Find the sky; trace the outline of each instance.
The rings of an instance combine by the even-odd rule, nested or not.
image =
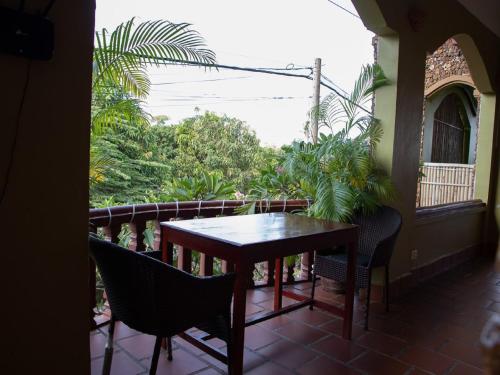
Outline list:
[[[365,28],[360,19],[338,8],[327,0],[255,0],[251,1],[231,0],[97,0],[96,31],[105,28],[111,31],[119,24],[134,17],[139,21],[163,19],[176,23],[187,22],[204,37],[208,48],[215,52],[219,64],[253,67],[285,68],[291,64],[296,67],[311,67],[317,57],[322,58],[322,73],[342,89],[350,91],[362,65],[373,62],[372,33]],[[263,145],[278,146],[289,143],[295,139],[304,139],[303,127],[312,102],[313,82],[303,78],[273,76],[265,74],[225,70],[207,70],[198,67],[168,66],[149,69],[152,86],[151,94],[144,104],[146,110],[153,115],[168,115],[172,124],[194,115],[197,107],[201,112],[209,111],[237,118],[247,123],[255,132]],[[333,0],[338,4],[355,13],[355,9],[349,0]],[[330,91],[322,86],[320,96],[325,97]]]

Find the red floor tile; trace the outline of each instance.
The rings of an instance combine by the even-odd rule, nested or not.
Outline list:
[[[256,350],[263,347],[268,345],[281,339],[280,336],[267,329],[261,327],[257,325],[252,325],[254,326],[247,327],[245,331],[245,346],[252,350]]]
[[[327,331],[331,333],[333,333],[339,336],[342,336],[343,324],[343,319],[337,319],[333,321],[325,324],[319,327],[320,328]],[[352,329],[352,339],[354,340],[358,338],[367,333],[368,332],[364,330],[364,328],[356,324],[353,324]]]
[[[157,375],[187,375],[208,367],[208,364],[202,361],[193,355],[181,349],[173,351],[173,360],[168,362],[166,352],[162,350],[160,354],[160,357],[158,362]],[[149,368],[150,364],[150,360],[144,360],[140,363]]]
[[[295,321],[276,330],[279,334],[286,337],[292,341],[302,345],[308,345],[319,340],[320,339],[329,335],[329,333],[309,326]]]
[[[99,357],[104,355],[105,346],[107,339],[107,337],[100,333],[96,333],[98,334],[91,334],[90,337],[90,346],[91,358]]]
[[[220,375],[220,372],[217,371],[211,368],[209,368],[200,372],[196,373],[196,375]]]
[[[250,371],[245,373],[247,375],[293,375],[293,372],[285,368],[271,362],[267,362],[255,368]]]
[[[278,329],[283,326],[290,323],[292,320],[286,315],[281,315],[277,317],[257,324],[257,325],[265,328],[270,330],[274,330]]]
[[[366,350],[352,341],[342,339],[336,336],[333,336],[312,345],[313,349],[320,351],[320,352],[343,362],[347,362],[358,356]]]
[[[380,375],[382,374],[387,375],[403,375],[409,370],[409,366],[399,361],[389,357],[370,351],[351,362],[350,365],[357,369],[359,369],[369,374]]]
[[[363,374],[390,374],[420,375],[433,373],[451,375],[478,375],[483,364],[478,342],[479,335],[486,321],[500,309],[500,276],[493,273],[491,264],[482,265],[477,262],[471,262],[431,280],[398,299],[391,300],[391,311],[386,314],[382,305],[372,304],[369,332],[363,330],[364,313],[360,301],[355,299],[355,323],[353,329],[353,341],[347,341],[340,338],[343,320],[318,309],[310,311],[306,308],[249,327],[246,332],[244,364],[246,373],[257,374],[349,374],[358,371]],[[115,332],[115,356],[112,374],[146,374],[153,351],[154,337],[140,334],[117,321]],[[174,362],[167,362],[162,351],[158,374],[179,374],[214,375],[227,372],[226,366],[176,336],[174,340]],[[100,374],[108,328],[104,327],[90,334],[92,364],[92,374]],[[248,292],[248,313],[253,314],[273,307],[273,288],[263,288]],[[344,296],[324,293],[318,288],[318,294],[326,301],[341,301]],[[210,343],[225,352],[225,342],[214,338]],[[297,292],[309,293],[304,283]],[[296,302],[285,297],[284,305]]]
[[[265,301],[273,298],[273,295],[269,293],[266,293],[260,289],[255,289],[253,290],[248,290],[247,293],[247,303],[257,303]]]
[[[261,302],[257,305],[267,310],[273,310],[274,308],[274,299],[269,299],[269,300]],[[294,300],[286,297],[283,297],[282,301],[282,305],[283,307],[291,305],[297,302],[297,301]]]
[[[123,352],[117,352],[113,354],[111,370],[111,375],[135,375],[143,372],[150,367],[143,367],[133,360],[126,354]],[[92,361],[91,364],[91,375],[100,375],[102,372],[102,368],[104,359],[100,358]]]
[[[290,369],[293,369],[317,357],[317,354],[299,345],[290,342],[286,340],[282,340],[265,347],[258,351],[259,354]]]
[[[379,332],[373,332],[369,332],[357,340],[356,339],[356,343],[360,345],[382,353],[390,356],[394,356],[401,352],[407,345],[405,341],[389,336]]]
[[[287,315],[292,319],[315,326],[318,326],[334,320],[335,319],[332,315],[325,313],[318,309],[312,311],[307,308],[303,308],[293,312]]]
[[[446,355],[473,366],[481,368],[483,366],[483,362],[481,353],[479,347],[470,344],[466,344],[455,341],[451,341],[446,344],[443,347],[440,351]]]
[[[243,364],[244,374],[258,367],[266,362],[264,358],[252,351],[245,349],[244,354],[244,366]],[[227,373],[227,366],[223,363],[212,357],[206,354],[201,357],[204,361],[208,362],[215,367]]]
[[[449,374],[450,375],[479,375],[483,374],[483,371],[482,371],[477,368],[461,363],[457,363],[457,365],[453,368]]]
[[[431,372],[435,374],[444,374],[453,366],[455,362],[453,359],[434,351],[414,346],[407,349],[399,358],[402,361],[416,366],[424,370]]]
[[[155,337],[150,335],[139,335],[120,340],[116,346],[122,347],[124,349],[132,355],[137,359],[141,359],[151,357],[153,353],[155,341]]]
[[[135,330],[128,327],[128,326],[121,322],[116,322],[115,325],[114,335],[114,340],[118,340],[129,337],[137,335],[142,333]],[[107,334],[107,328],[103,331]]]
[[[265,310],[265,308],[259,305],[252,303],[247,303],[246,306],[246,312],[245,310],[246,315],[250,315],[255,314],[261,312]]]
[[[331,374],[340,375],[356,375],[361,373],[344,365],[338,362],[329,359],[323,356],[321,356],[307,363],[300,367],[296,370],[298,374],[303,375],[333,375]]]

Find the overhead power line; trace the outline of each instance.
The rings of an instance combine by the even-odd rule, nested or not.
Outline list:
[[[198,62],[194,62],[182,60],[163,58],[155,58],[145,55],[138,55],[138,57],[155,60],[161,64],[168,65],[181,65],[200,66],[209,68],[234,70],[275,75],[299,78],[304,78],[309,80],[313,80],[313,68],[290,68],[293,69],[310,69],[310,73],[308,75],[291,73],[286,72],[289,68],[261,68],[243,67],[221,64],[213,64]],[[321,85],[328,88],[334,92],[340,97],[367,113],[371,115],[370,111],[357,103],[353,101],[330,84],[320,81]]]
[[[234,70],[241,71],[247,71],[251,72],[269,74],[304,78],[311,79],[312,73],[313,68],[297,68],[293,67],[287,68],[262,68],[242,67],[230,65],[218,64],[213,64],[200,62],[196,62],[174,59],[152,57],[145,55],[138,55],[138,57],[154,60],[157,62],[160,61],[160,64],[169,65],[181,65],[200,66],[209,68],[222,69]],[[296,71],[298,70],[310,70],[310,73],[308,75],[302,74],[288,73],[287,71]]]
[[[321,78],[322,78],[329,83],[334,86],[339,90],[346,95],[348,95],[348,92],[341,87],[332,80],[323,74],[321,74]]]
[[[242,76],[238,77],[230,77],[213,79],[197,80],[181,81],[167,82],[153,83],[150,85],[154,86],[169,85],[182,84],[189,83],[208,82],[221,81],[232,80],[243,79],[252,78],[249,76]]]
[[[344,7],[337,3],[332,0],[326,0],[329,2],[340,9],[357,18],[360,19],[360,17],[358,15]]]

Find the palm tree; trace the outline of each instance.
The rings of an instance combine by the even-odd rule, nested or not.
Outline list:
[[[322,129],[328,129],[328,134],[320,134],[318,143],[295,142],[286,151],[284,167],[288,174],[298,181],[302,181],[301,185],[308,187],[307,195],[314,199],[314,203],[309,209],[309,214],[313,216],[336,221],[348,221],[354,213],[361,210],[365,212],[373,211],[383,201],[391,199],[395,194],[390,178],[379,166],[374,156],[374,149],[381,139],[382,131],[380,124],[366,108],[367,104],[371,103],[373,92],[388,82],[379,65],[371,65],[363,67],[351,93],[345,97],[334,93],[326,97],[315,111]]]
[[[212,64],[216,62],[214,53],[206,47],[203,38],[186,23],[176,24],[162,20],[141,22],[136,27],[134,18],[121,24],[111,33],[104,29],[100,32],[96,32],[96,39],[93,57],[92,104],[92,132],[98,132],[105,128],[123,123],[130,123],[140,125],[149,124],[150,116],[141,107],[141,100],[145,99],[149,94],[151,83],[148,77],[147,68],[174,61],[197,62],[205,64]]]

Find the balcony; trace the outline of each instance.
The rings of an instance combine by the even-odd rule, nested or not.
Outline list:
[[[408,294],[392,301],[390,313],[385,313],[382,304],[373,303],[369,333],[362,329],[363,320],[362,301],[355,300],[355,321],[352,341],[341,340],[341,320],[323,311],[316,309],[312,312],[305,308],[254,326],[246,330],[244,368],[247,374],[362,374],[366,373],[385,374],[482,374],[482,359],[478,342],[481,330],[486,321],[500,308],[499,275],[494,274],[491,263],[477,260],[468,262],[421,285]],[[118,322],[112,374],[147,374],[155,338],[134,331]],[[165,352],[161,353],[157,374],[225,374],[226,367],[181,339],[174,338],[173,362],[167,361]],[[272,288],[265,287],[248,291],[247,316],[272,309]],[[90,333],[92,374],[100,374],[107,330],[103,327]],[[309,293],[310,283],[300,283],[288,287],[300,293]],[[322,292],[319,297],[342,301],[342,295],[333,296]],[[215,340],[211,343],[216,346],[224,344]]]
[[[374,288],[369,332],[363,330],[364,309],[363,290],[355,300],[355,320],[352,342],[341,339],[342,320],[319,309],[312,311],[302,309],[248,328],[245,339],[245,374],[331,374],[334,368],[339,373],[378,373],[382,367],[385,374],[481,374],[482,360],[479,345],[480,332],[486,322],[500,307],[500,275],[493,273],[493,264],[464,253],[433,264],[433,274],[426,266],[419,270],[426,271],[426,281],[401,278],[391,281],[391,311],[386,314],[380,302],[382,298],[381,288]],[[114,207],[90,210],[91,227],[115,243],[123,239],[132,251],[144,251],[147,247],[159,249],[161,241],[159,227],[160,221],[235,214],[235,209],[246,202],[240,201],[205,201],[201,202],[178,202]],[[115,374],[147,374],[155,338],[141,334],[118,322],[113,370]],[[157,374],[212,374],[225,373],[226,367],[180,338],[174,338],[174,360],[170,363],[162,351]],[[255,266],[254,278],[249,281],[250,289],[247,295],[247,316],[270,311],[273,306],[273,293],[270,261]],[[109,314],[104,300],[104,307],[97,316],[95,307],[90,313],[95,327],[90,334],[92,363],[92,374],[99,374],[102,366]],[[203,253],[187,252],[178,247],[176,251],[177,265],[187,271],[207,276],[215,272],[227,272],[232,266],[216,259],[208,266]],[[295,262],[295,266],[285,269],[284,280],[296,293],[310,295],[310,253],[305,253]],[[305,208],[311,202],[297,201],[261,201],[256,204],[257,212],[292,212]],[[326,292],[320,285],[318,298],[326,302],[342,304],[343,295]],[[91,270],[92,306],[96,305],[95,271],[92,266]],[[224,342],[212,339],[211,344],[223,349]],[[431,276],[453,266],[457,267],[436,277]],[[293,301],[283,298],[285,306]]]

